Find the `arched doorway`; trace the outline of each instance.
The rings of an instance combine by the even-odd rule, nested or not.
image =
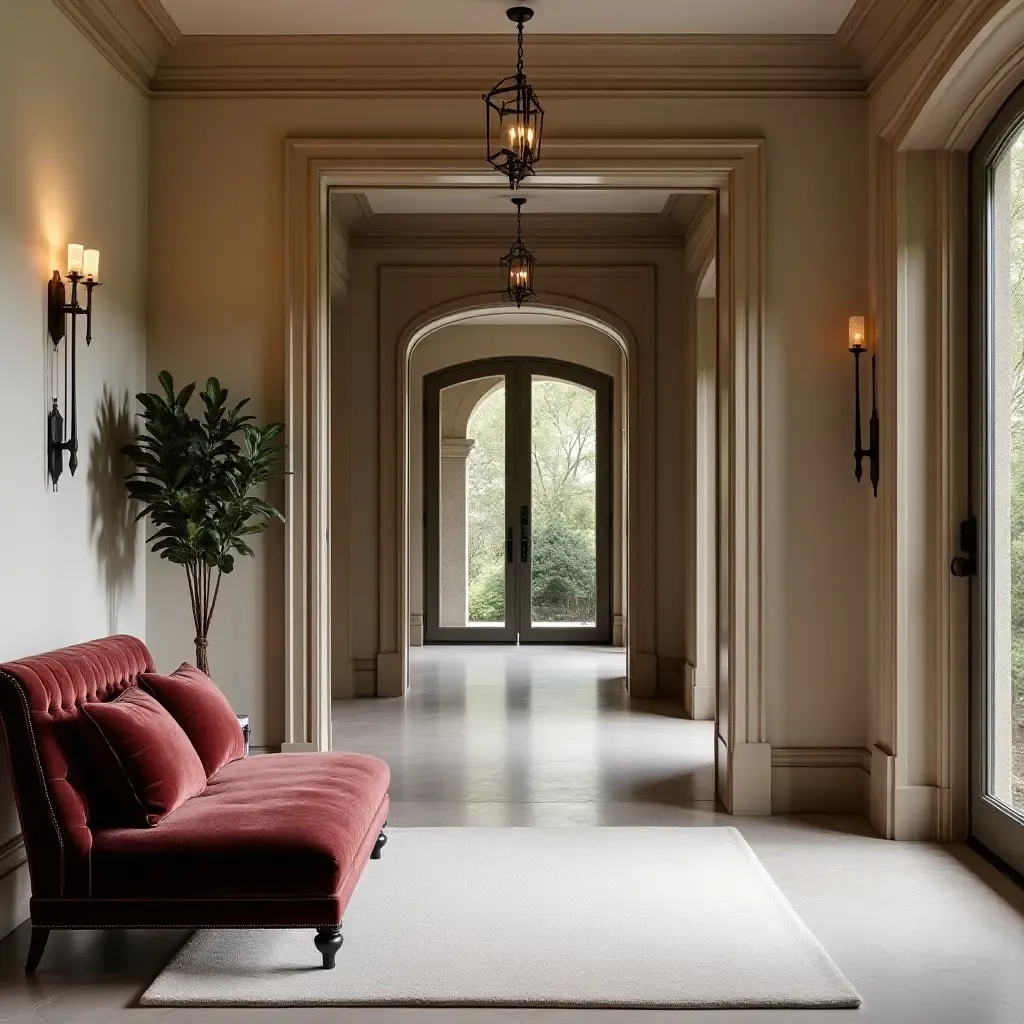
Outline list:
[[[519,357],[465,363],[432,373],[425,380],[424,478],[425,638],[428,643],[563,643],[608,644],[612,638],[612,530],[618,523],[612,499],[612,378],[579,365],[548,358]]]
[[[624,326],[604,324],[589,312],[553,304],[520,312],[486,306],[435,319],[410,348],[404,368],[407,413],[404,418],[407,519],[407,598],[409,614],[408,646],[417,647],[425,642],[427,611],[427,529],[425,413],[429,378],[465,364],[491,361],[510,362],[552,359],[608,381],[609,427],[607,489],[609,493],[608,556],[609,625],[601,641],[629,649],[643,661],[637,646],[646,642],[643,620],[651,621],[653,594],[650,587],[636,600],[637,583],[651,578],[649,569],[637,561],[638,537],[630,546],[627,523],[646,522],[654,510],[630,486],[628,467],[638,459],[641,434],[636,428],[636,404],[631,388],[644,392],[637,379],[638,362],[632,339]],[[465,432],[474,407],[473,401],[504,401],[504,390],[498,398],[484,372],[478,385],[466,382],[459,412],[453,412],[446,429],[454,437]],[[631,611],[635,608],[641,620],[640,634],[630,630]],[[514,527],[514,542],[519,543],[519,520],[506,523]],[[460,439],[455,439],[447,453],[454,455]],[[515,642],[514,632],[505,639]],[[454,463],[448,469],[459,472]]]

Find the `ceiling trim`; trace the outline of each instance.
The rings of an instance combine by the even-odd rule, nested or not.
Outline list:
[[[868,84],[869,93],[874,94],[888,80],[917,44],[954,0],[903,0],[899,3],[880,3],[876,0],[857,0],[837,34],[837,42],[857,56]]]
[[[175,47],[182,39],[182,34],[177,24],[163,5],[162,0],[134,0],[160,32],[167,44]]]
[[[353,248],[374,249],[419,249],[453,247],[463,251],[468,247],[505,250],[515,234],[516,224],[514,215],[415,214],[411,215],[377,214],[368,221],[348,227],[349,242]],[[523,231],[531,250],[592,248],[597,245],[612,243],[618,249],[682,249],[685,241],[681,224],[657,214],[638,215],[604,214],[599,216],[559,214],[536,214],[524,216]]]
[[[176,25],[159,0],[52,0],[55,4],[127,81],[145,95],[154,76],[161,53],[167,48],[175,46],[182,37]]]
[[[187,36],[163,54],[151,86],[155,96],[246,95],[265,96],[330,96],[346,94],[435,95],[476,93],[506,72],[513,55],[506,35],[371,36]],[[747,36],[642,35],[534,36],[530,40],[530,75],[541,94],[696,94],[863,95],[866,87],[856,56],[842,49],[834,36]]]

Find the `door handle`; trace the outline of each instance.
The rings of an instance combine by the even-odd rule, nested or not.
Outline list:
[[[529,561],[529,508],[526,504],[521,507],[520,523],[521,531],[520,554],[520,560],[524,563]]]
[[[977,521],[973,516],[961,523],[960,530],[960,549],[963,554],[957,556],[952,559],[950,567],[952,575],[959,578],[971,577],[977,575],[977,551],[978,547],[977,526]]]
[[[513,537],[514,533],[514,528],[510,525],[507,530],[506,549],[506,558],[508,563],[512,563],[514,558],[514,541]]]

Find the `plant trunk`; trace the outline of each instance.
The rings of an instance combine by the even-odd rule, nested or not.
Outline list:
[[[196,652],[196,665],[199,670],[208,675],[209,671],[207,656],[207,648],[208,644],[206,638],[197,636],[194,641]]]
[[[203,565],[196,563],[187,563],[185,567],[188,583],[195,630],[196,667],[208,675],[209,669],[207,656],[209,617],[207,613],[208,573]]]

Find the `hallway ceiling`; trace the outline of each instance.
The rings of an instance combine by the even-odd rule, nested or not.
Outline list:
[[[704,197],[697,195],[680,195],[671,205],[672,194],[666,191],[642,190],[577,189],[571,190],[531,189],[527,183],[520,191],[528,200],[523,216],[534,214],[593,215],[607,214],[626,215],[648,215],[668,212],[670,206],[675,214],[686,216],[692,206],[694,212]],[[362,193],[366,212],[375,215],[439,214],[444,215],[478,215],[514,213],[510,201],[510,192],[506,185],[490,189],[461,190],[451,189],[391,189],[369,190]]]
[[[164,6],[184,34],[216,35],[427,34],[513,34],[504,14],[507,4],[498,0],[448,0],[431,6],[419,0],[388,0],[384,3],[358,3],[354,0],[163,0]],[[527,30],[528,34],[800,34],[835,33],[852,7],[852,0],[631,0],[538,0],[536,17]]]
[[[683,237],[712,200],[711,193],[608,188],[564,189],[540,188],[524,185],[522,191],[530,199],[524,210],[524,223],[540,224],[553,222],[585,224],[591,232],[612,221],[637,225],[662,225],[661,230]],[[370,225],[388,224],[396,235],[426,221],[436,226],[440,220],[452,225],[460,224],[463,228],[511,221],[514,216],[508,188],[497,185],[492,188],[462,189],[379,189],[356,193],[339,189],[332,192],[332,208],[339,223],[360,232]]]

